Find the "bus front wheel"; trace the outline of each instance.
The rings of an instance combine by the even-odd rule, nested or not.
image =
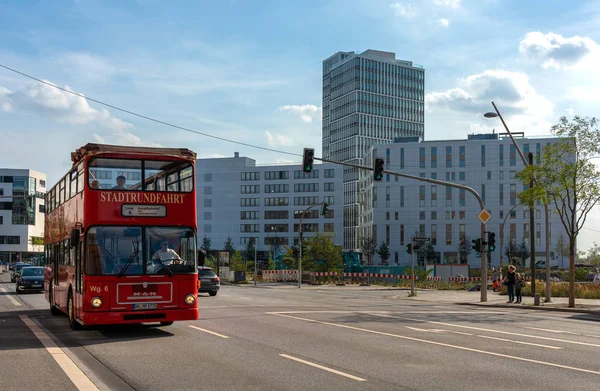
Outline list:
[[[73,330],[79,330],[83,327],[82,326],[75,318],[74,313],[74,304],[73,297],[71,293],[69,293],[68,300],[68,318],[70,326]]]

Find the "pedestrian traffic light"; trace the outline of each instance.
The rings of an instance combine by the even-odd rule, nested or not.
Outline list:
[[[481,239],[479,238],[475,239],[473,239],[472,242],[474,244],[472,247],[475,251],[481,253]]]
[[[374,170],[374,180],[376,181],[380,181],[383,179],[384,161],[383,159],[377,158],[375,159]]]
[[[488,250],[490,251],[494,251],[495,249],[495,233],[493,232],[489,232],[488,235]]]
[[[412,242],[408,244],[407,245],[407,253],[412,254],[413,249],[413,245]]]
[[[321,215],[326,216],[328,212],[328,208],[329,204],[325,202],[322,205]]]
[[[310,148],[304,148],[303,153],[303,168],[302,168],[304,173],[309,173],[312,171],[314,158],[314,149]]]

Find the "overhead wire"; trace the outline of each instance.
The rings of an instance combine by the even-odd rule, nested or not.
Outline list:
[[[213,135],[208,133],[202,132],[174,124],[151,117],[128,110],[84,95],[59,86],[44,80],[35,77],[7,66],[0,63],[0,67],[25,77],[43,84],[60,90],[67,93],[80,97],[87,100],[110,108],[128,114],[157,123],[174,128],[207,137],[231,143],[261,150],[299,157],[303,156],[302,154],[278,150],[273,148],[269,148],[247,143]]]

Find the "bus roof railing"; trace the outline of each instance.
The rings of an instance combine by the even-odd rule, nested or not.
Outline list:
[[[84,157],[92,155],[115,153],[116,154],[140,154],[162,156],[169,156],[181,158],[185,158],[191,161],[196,161],[196,153],[186,148],[174,148],[152,147],[138,147],[102,144],[92,143],[91,142],[71,153],[71,158],[74,165],[80,162]]]

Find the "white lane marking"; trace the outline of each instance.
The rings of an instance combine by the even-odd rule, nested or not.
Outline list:
[[[279,356],[305,364],[316,368],[336,374],[345,377],[361,382],[368,381],[362,378],[345,373],[334,369],[330,368],[314,363],[304,360],[297,358],[284,354],[279,354]]]
[[[564,348],[554,346],[538,344],[526,342],[507,339],[489,336],[480,335],[476,335],[476,337],[489,339],[506,342],[526,345],[539,347],[558,350],[562,350]]]
[[[21,306],[21,302],[20,304],[15,298],[8,294],[4,296],[14,305],[17,306]],[[4,293],[10,293],[4,288],[0,288],[0,292],[1,291]]]
[[[93,390],[100,391],[97,387],[71,359],[63,350],[62,348],[58,347],[52,339],[36,324],[27,316],[23,315],[19,315],[20,318],[28,327],[39,340],[76,387],[78,390],[93,391]]]
[[[251,300],[251,298],[249,297],[239,297],[239,299],[247,300]]]
[[[525,328],[535,330],[548,332],[553,333],[564,334],[581,336],[597,338],[600,338],[600,335],[587,334],[583,333],[569,332],[571,331],[556,330],[540,328],[532,327],[523,327]]]
[[[454,345],[433,341],[416,338],[362,328],[339,324],[328,322],[319,321],[311,319],[275,313],[270,314],[314,323],[321,324],[348,329],[358,331],[391,337],[434,345],[446,347],[494,356],[543,365],[547,366],[554,367],[592,374],[600,375],[600,372],[586,369],[567,366],[559,364],[541,361],[515,356],[481,350],[477,349]]]
[[[564,348],[552,346],[525,342],[524,342],[507,339],[488,336],[480,335],[476,335],[465,333],[458,333],[460,334],[464,334],[469,336],[473,336],[501,341],[506,342],[533,346],[546,348],[551,349],[561,350]],[[433,333],[456,333],[449,330],[439,329],[425,329],[407,326],[405,327],[414,331],[428,332]]]
[[[218,333],[201,328],[191,325],[187,325],[191,328],[208,333],[222,338],[224,339],[228,339],[229,337]]]
[[[483,328],[476,327],[472,326],[460,325],[442,322],[432,321],[427,321],[419,319],[410,318],[398,316],[389,315],[378,313],[367,313],[369,314],[382,317],[401,319],[418,322],[425,323],[454,327],[488,332],[508,335],[539,339],[557,342],[579,345],[595,347],[600,347],[600,345],[596,344],[574,341],[555,338],[524,334],[503,331]]]
[[[402,313],[411,314],[467,314],[471,315],[476,314],[506,314],[506,312],[498,311],[437,311],[402,311]],[[278,314],[293,314],[326,313],[334,313],[345,314],[354,313],[375,314],[379,312],[358,311],[354,310],[346,310],[348,311],[340,310],[336,311],[322,310],[317,310],[313,311],[307,310],[309,311],[285,311],[275,312]],[[309,307],[314,305],[304,305]]]

